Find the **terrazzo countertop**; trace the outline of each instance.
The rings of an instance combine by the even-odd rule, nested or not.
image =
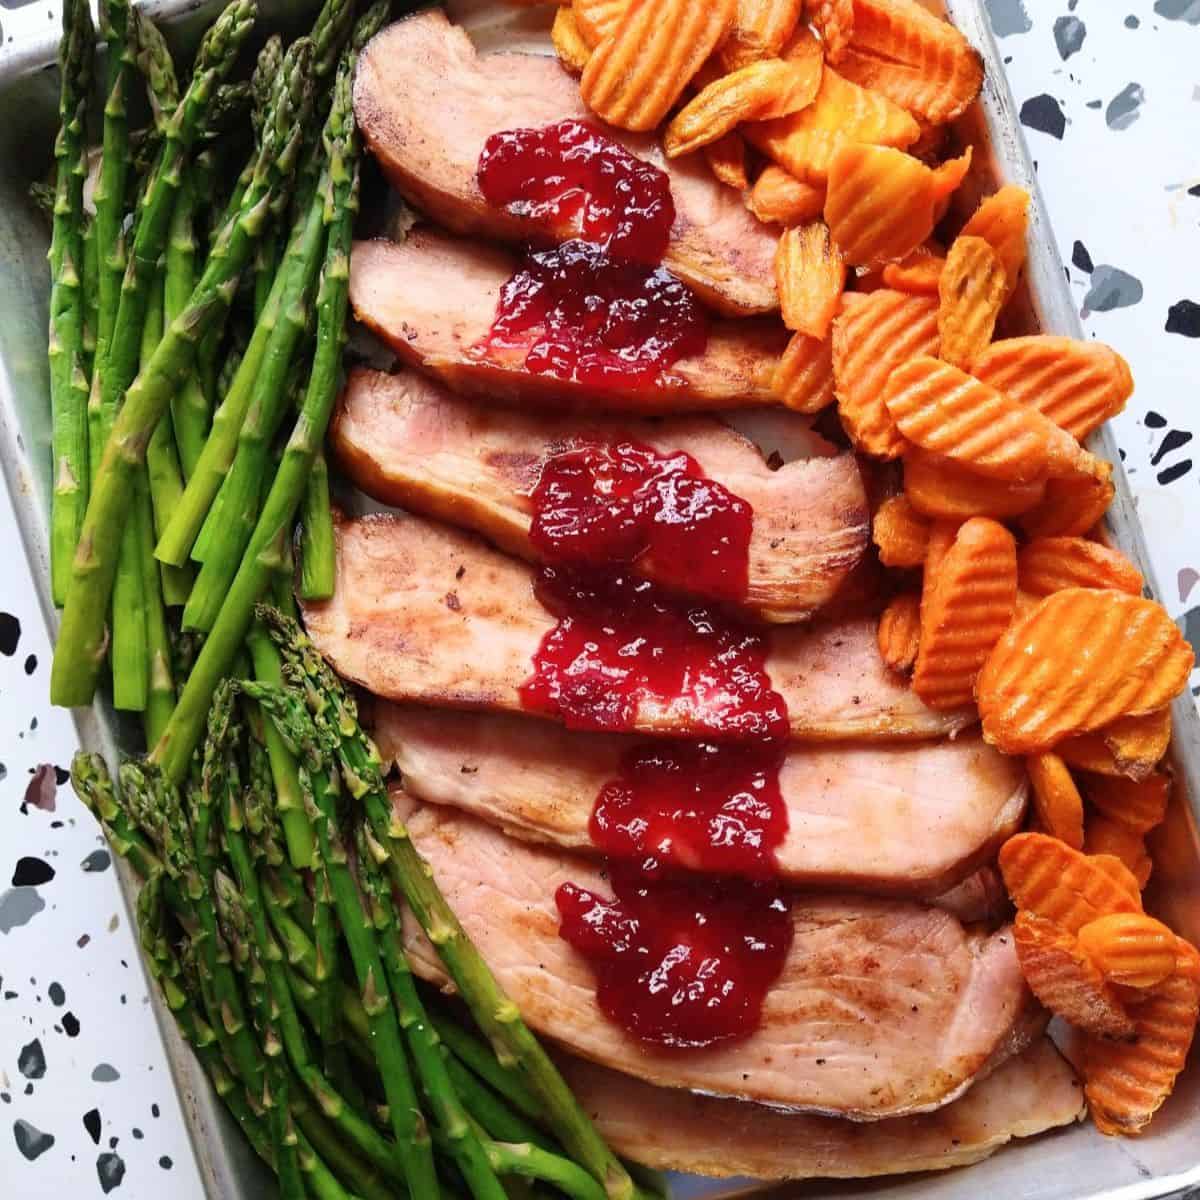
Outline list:
[[[1116,427],[1164,599],[1194,645],[1200,643],[1200,576],[1194,436],[1200,341],[1200,0],[986,0],[1087,335],[1110,343],[1129,359],[1139,387]],[[69,715],[47,704],[49,644],[26,571],[9,498],[0,495],[0,559],[8,564],[0,594],[0,1178],[5,1195],[23,1199],[117,1193],[126,1200],[201,1200],[202,1190],[148,1000],[148,989],[108,853],[91,819],[70,791],[65,770],[77,743]]]

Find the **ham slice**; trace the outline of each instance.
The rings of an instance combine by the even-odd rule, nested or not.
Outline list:
[[[388,343],[402,359],[442,378],[454,390],[496,401],[558,409],[598,407],[650,414],[751,407],[778,403],[771,389],[771,375],[788,339],[782,326],[773,321],[712,322],[704,353],[678,361],[656,380],[635,379],[598,385],[566,381],[524,369],[524,351],[484,351],[480,345],[492,328],[501,289],[519,267],[516,257],[502,248],[457,238],[423,227],[412,230],[402,244],[383,241],[357,242],[352,253],[350,297],[356,317]]]
[[[519,689],[532,673],[534,654],[556,621],[534,596],[530,567],[493,549],[471,535],[406,514],[376,514],[337,522],[338,581],[331,601],[304,604],[305,621],[313,641],[340,674],[384,699],[419,702],[439,707],[524,712]],[[975,721],[973,710],[937,712],[924,706],[902,679],[885,669],[878,654],[874,621],[862,618],[818,625],[768,627],[767,670],[774,688],[787,700],[792,737],[799,740],[928,739],[965,727]],[[685,697],[666,704],[644,699],[635,708],[633,732],[683,737],[706,732],[698,701]]]
[[[1008,1060],[956,1101],[929,1113],[869,1123],[781,1111],[754,1104],[656,1087],[582,1060],[563,1057],[559,1065],[577,1097],[609,1144],[621,1155],[651,1167],[722,1178],[745,1176],[759,1179],[860,1178],[897,1173],[947,1169],[981,1161],[1014,1138],[1026,1138],[1079,1120],[1085,1113],[1080,1082],[1050,1041],[1043,1037],[1019,1055]]]
[[[780,773],[780,788],[788,813],[788,833],[775,854],[781,876],[800,886],[862,890],[878,893],[932,897],[962,882],[1016,830],[1024,813],[1027,783],[1020,761],[1003,756],[971,734],[953,741],[904,745],[839,744],[791,747]],[[465,810],[494,823],[513,836],[594,854],[588,827],[594,801],[604,784],[618,775],[621,758],[635,739],[552,728],[525,718],[494,714],[437,711],[417,706],[380,704],[375,714],[375,736],[384,759],[398,766],[407,792],[417,798]]]
[[[576,437],[609,442],[629,438],[668,455],[683,450],[696,460],[705,473],[751,505],[755,516],[749,551],[747,609],[762,619],[779,623],[804,619],[830,600],[865,551],[870,520],[862,478],[852,454],[797,460],[772,471],[755,445],[718,420],[700,417],[654,421],[607,417],[571,417],[496,409],[458,397],[439,384],[407,370],[394,376],[360,369],[350,374],[331,435],[335,455],[350,478],[373,498],[474,529],[505,550],[530,560],[538,556],[529,538],[533,492],[546,459]],[[648,554],[637,561],[637,569],[652,579],[662,571]]]
[[[356,119],[367,144],[393,185],[409,200],[449,229],[517,242],[574,237],[577,229],[552,226],[487,204],[475,180],[479,157],[490,135],[520,128],[538,128],[572,117],[600,124],[582,103],[577,84],[552,57],[519,53],[477,53],[466,34],[435,8],[396,23],[373,39],[360,58],[354,92]],[[772,268],[777,238],[745,209],[737,192],[720,185],[707,170],[701,155],[668,162],[653,137],[606,128],[607,133],[634,154],[653,163],[668,174],[677,215],[663,263],[719,311],[735,316],[771,312],[779,307]]]
[[[395,788],[392,803],[469,936],[530,1025],[569,1052],[660,1086],[684,1088],[800,1110],[871,1120],[933,1110],[959,1097],[975,1080],[1024,1047],[1032,1037],[1031,1006],[1008,927],[992,935],[969,932],[945,910],[902,901],[840,896],[797,896],[793,902],[794,940],[780,976],[766,996],[760,1028],[743,1040],[685,1053],[647,1049],[604,1016],[595,1001],[594,977],[583,959],[559,935],[554,893],[563,881],[609,895],[599,862],[508,838],[493,827],[455,810],[420,804]],[[433,982],[444,983],[438,957],[410,916],[405,931],[415,971]]]

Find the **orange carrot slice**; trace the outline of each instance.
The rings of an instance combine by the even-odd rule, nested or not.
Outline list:
[[[744,139],[736,132],[731,132],[705,146],[703,150],[708,167],[717,180],[727,186],[743,192],[749,187],[747,168],[747,153]]]
[[[854,0],[817,0],[809,8],[808,16],[811,25],[821,37],[826,61],[836,65],[843,56],[852,36],[854,20]]]
[[[890,669],[899,673],[905,673],[911,670],[918,654],[920,631],[920,598],[914,593],[901,593],[893,598],[886,607],[880,617],[877,630],[877,640],[882,659]]]
[[[731,30],[720,51],[721,60],[727,70],[735,70],[753,62],[778,56],[794,33],[803,8],[803,0],[738,0],[737,11]]]
[[[573,0],[572,7],[580,33],[591,49],[615,31],[631,0]]]
[[[921,566],[925,562],[930,532],[930,522],[915,510],[906,495],[890,496],[881,503],[873,518],[872,533],[881,561],[886,566],[904,568]]]
[[[1080,537],[1035,538],[1022,548],[1019,555],[1019,572],[1021,589],[1039,598],[1068,587],[1083,587],[1118,590],[1133,595],[1141,595],[1144,582],[1140,572],[1124,555],[1097,542]]]
[[[1077,850],[1083,849],[1084,839],[1084,815],[1082,798],[1065,762],[1057,754],[1046,753],[1027,757],[1025,761],[1033,790],[1037,812],[1047,832]]]
[[[1106,915],[1083,927],[1078,935],[1080,945],[1108,981],[1119,985],[1141,989],[1152,988],[1176,972],[1179,940],[1166,925],[1145,914],[1136,913]]]
[[[1006,298],[1011,295],[1017,284],[1026,256],[1026,238],[1030,197],[1024,189],[1013,185],[1006,185],[991,196],[984,199],[961,231],[960,236],[981,237],[991,245],[1005,270],[1006,278]]]
[[[1005,297],[1005,271],[990,244],[981,238],[960,236],[952,245],[938,279],[940,355],[944,360],[964,368],[990,344],[996,320]]]
[[[760,221],[790,226],[799,224],[820,216],[823,211],[825,199],[825,189],[799,180],[780,167],[770,163],[760,174],[746,201],[748,208]]]
[[[1092,815],[1088,821],[1085,836],[1085,849],[1090,854],[1108,854],[1118,859],[1129,869],[1141,888],[1145,887],[1152,873],[1153,864],[1147,849],[1143,835],[1134,831],[1126,824],[1100,813]]]
[[[829,340],[820,340],[801,333],[794,333],[772,377],[772,390],[785,406],[799,412],[816,413],[829,406],[834,401],[834,381],[832,351]]]
[[[1115,488],[1111,481],[1111,465],[1102,463],[1097,476],[1079,475],[1046,481],[1044,497],[1040,503],[1021,515],[1019,523],[1029,537],[1075,536],[1087,533],[1099,522],[1109,507],[1115,494]]]
[[[916,511],[927,517],[962,521],[974,516],[986,516],[1000,519],[1013,517],[1036,506],[1045,494],[1046,484],[1040,480],[1029,483],[1011,483],[990,478],[963,467],[944,457],[911,446],[904,451],[904,490]]]
[[[845,283],[845,265],[838,247],[833,244],[828,228],[820,221],[785,230],[779,241],[775,259],[775,273],[780,297],[781,315],[787,328],[824,340],[837,309]]]
[[[883,269],[882,278],[884,285],[895,290],[924,295],[937,295],[941,273],[945,265],[945,257],[933,243],[927,242],[913,251],[899,262],[886,264]]]

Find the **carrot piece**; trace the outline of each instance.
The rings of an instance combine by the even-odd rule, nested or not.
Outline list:
[[[836,65],[843,56],[852,36],[854,21],[854,0],[817,0],[809,9],[809,22],[821,37],[826,61]]]
[[[951,246],[938,281],[939,308],[940,358],[964,369],[990,342],[1005,293],[1005,272],[990,244],[980,238],[959,236]]]
[[[936,300],[881,289],[863,297],[844,297],[843,308],[832,324],[833,367],[839,414],[847,434],[858,450],[879,458],[892,459],[899,457],[907,445],[883,401],[884,387],[893,369],[916,356],[937,353]]]
[[[979,474],[1011,482],[1026,483],[1045,477],[1101,471],[1096,460],[1069,435],[1034,410],[1020,405],[950,364],[925,355],[901,365],[890,375],[883,400],[901,433],[918,447],[947,457]]]
[[[877,640],[882,660],[890,669],[899,673],[906,673],[912,669],[918,653],[920,633],[920,598],[914,593],[901,593],[891,600],[880,616],[877,631]]]
[[[630,4],[630,0],[573,0],[572,7],[580,34],[592,49],[615,31]]]
[[[778,56],[795,31],[803,8],[803,0],[738,0],[737,10],[730,33],[720,50],[720,58],[727,70],[735,70],[752,62]]]
[[[760,221],[791,226],[819,217],[823,211],[825,199],[825,189],[796,179],[781,167],[769,163],[760,174],[747,198],[747,207]]]
[[[1089,817],[1083,845],[1089,854],[1108,854],[1118,859],[1129,869],[1141,888],[1145,887],[1152,873],[1153,863],[1146,846],[1144,837],[1124,823],[1100,813]]]
[[[819,62],[814,66],[775,58],[753,62],[706,85],[669,123],[663,137],[664,150],[670,159],[689,153],[728,134],[743,122],[783,117],[809,106],[817,92],[822,68]]]
[[[743,192],[749,187],[746,146],[743,138],[736,132],[731,132],[704,147],[703,151],[708,167],[717,180],[727,186]]]
[[[1050,1011],[1080,1029],[1097,1036],[1128,1039],[1134,1032],[1133,1021],[1113,989],[1079,944],[1077,938],[1046,919],[1028,911],[1018,911],[1013,927],[1014,943],[1022,973],[1034,996]]]
[[[909,114],[883,97],[848,81],[826,65],[814,103],[787,118],[749,124],[744,131],[746,137],[769,158],[799,179],[821,187],[825,186],[831,162],[839,148],[850,143],[905,147],[917,138],[920,128]]]
[[[903,568],[920,566],[925,562],[930,532],[930,522],[916,511],[903,494],[889,497],[882,502],[874,515],[872,531],[881,562],[886,566]]]
[[[904,452],[904,490],[916,511],[928,517],[963,521],[973,516],[985,516],[1001,519],[1015,516],[1032,508],[1042,500],[1046,485],[1040,480],[1029,483],[1013,483],[992,479],[965,468],[944,457],[910,446]]]
[[[581,74],[591,55],[591,48],[583,36],[573,9],[565,6],[557,10],[551,31],[551,39],[559,60],[566,69],[575,74]]]
[[[1170,1094],[1191,1046],[1200,1009],[1200,990],[1192,979],[1179,972],[1160,983],[1132,1012],[1135,1026],[1135,1039],[1127,1043],[1091,1037],[1085,1039],[1082,1068],[1085,1094],[1094,1123],[1100,1132],[1110,1136],[1135,1135],[1145,1127]]]
[[[597,44],[581,78],[581,97],[586,105],[609,124],[638,132],[655,128],[664,117],[728,31],[736,10],[736,0],[631,0],[612,32]]]
[[[779,241],[775,258],[775,272],[784,324],[790,329],[824,340],[837,309],[845,283],[845,265],[838,247],[831,240],[828,228],[820,221],[785,230]]]
[[[1078,933],[1080,946],[1109,982],[1143,990],[1155,986],[1177,971],[1178,945],[1176,935],[1165,925],[1144,913],[1110,914],[1084,926]]]
[[[1097,476],[1080,475],[1047,481],[1044,496],[1041,502],[1021,515],[1019,523],[1029,537],[1075,536],[1085,534],[1099,522],[1112,502],[1115,492],[1111,479],[1111,465],[1102,462]]]
[[[1133,832],[1143,836],[1159,825],[1165,818],[1171,787],[1171,777],[1157,772],[1141,780],[1128,779],[1116,776],[1092,776],[1084,785],[1089,802],[1102,814],[1110,820],[1122,824]]]
[[[813,338],[803,333],[794,333],[772,377],[772,390],[785,406],[799,412],[816,413],[829,406],[834,401],[834,379],[830,341]]]
[[[1114,591],[1069,588],[1046,597],[1008,628],[993,650],[979,678],[978,700],[985,740],[1011,754],[1041,753],[1072,734],[1094,731],[1124,716],[1146,714],[1161,708],[1185,687],[1193,664],[1193,651],[1160,604]]]
[[[1020,584],[1023,590],[1040,597],[1068,587],[1085,587],[1118,590],[1133,595],[1142,595],[1143,579],[1140,572],[1122,554],[1099,543],[1079,537],[1036,538],[1022,548],[1019,557]]]
[[[917,294],[938,295],[940,276],[947,260],[933,242],[927,242],[913,251],[899,262],[886,264],[883,269],[882,280],[885,286],[897,290]]]
[[[807,23],[799,23],[780,52],[779,56],[789,61],[810,62],[815,60],[824,63],[825,59],[822,43],[809,27]]]
[[[931,14],[915,0],[855,0],[851,48],[842,61],[847,74],[925,120],[937,124],[955,119],[977,96],[983,80],[982,58],[955,27]]]
[[[939,570],[946,554],[953,544],[962,522],[945,520],[934,521],[930,528],[925,557],[923,564],[924,581],[932,581]]]
[[[1012,619],[1015,609],[1017,584],[1015,540],[1004,527],[987,518],[973,518],[962,525],[934,573],[926,573],[921,602],[920,646],[914,669],[913,690],[930,708],[946,710],[973,702],[975,679],[997,640]]]
[[[1014,185],[1006,185],[991,196],[984,199],[960,232],[960,236],[981,237],[989,243],[1003,266],[1006,276],[1006,299],[1015,290],[1026,255],[1026,238],[1030,197],[1026,190]]]
[[[1033,790],[1036,809],[1047,832],[1077,850],[1083,849],[1084,840],[1084,818],[1082,798],[1067,766],[1058,755],[1051,753],[1028,756],[1025,761]]]
[[[934,171],[919,160],[895,148],[861,143],[846,143],[837,150],[829,163],[825,218],[848,263],[859,265],[902,259],[930,237],[935,221],[934,208],[936,200]]]
[[[1142,912],[1141,896],[1135,881],[1119,861],[1104,862],[1073,849],[1060,840],[1043,833],[1022,833],[1010,838],[1001,849],[998,864],[1010,897],[1018,909],[1027,910],[1056,924],[1067,933],[1076,934],[1086,924],[1109,913]]]
[[[1129,366],[1121,356],[1104,344],[1063,337],[1038,335],[997,341],[982,351],[969,366],[972,374],[1021,403],[1034,407],[1081,441],[1104,422],[1123,410],[1134,388]]]
[[[1136,781],[1150,777],[1168,748],[1172,730],[1170,709],[1165,708],[1145,715],[1120,718],[1095,733],[1075,736],[1060,743],[1058,749],[1066,760],[1077,767],[1105,776],[1125,778]]]

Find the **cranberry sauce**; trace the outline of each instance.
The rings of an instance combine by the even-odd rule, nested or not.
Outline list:
[[[487,202],[560,234],[570,230],[614,256],[656,266],[662,260],[675,214],[668,178],[663,171],[635,157],[593,125],[573,118],[542,128],[517,129],[494,134],[486,142],[477,167],[477,180]]]
[[[550,250],[529,253],[522,268],[502,286],[495,319],[482,347],[486,353],[524,352],[524,366],[531,372],[600,388],[633,382],[653,385],[674,362],[702,353],[707,343],[708,320],[691,291],[665,269],[611,257],[603,250],[585,241],[570,241]]]
[[[698,880],[646,883],[636,870],[619,864],[609,872],[615,899],[609,900],[568,882],[556,890],[561,936],[587,959],[596,974],[598,1005],[607,1016],[642,1041],[665,1048],[693,1049],[747,1036],[757,1028],[765,995],[783,967],[794,933],[788,899],[769,885]]]
[[[697,461],[682,451],[662,455],[649,446],[626,439],[608,443],[580,439],[547,458],[532,496],[533,512],[531,538],[544,560],[555,564],[599,568],[632,562],[644,554],[654,557],[657,577],[687,591],[734,603],[745,599],[753,509],[718,482],[706,478]]]
[[[780,792],[779,773],[784,751],[778,746],[663,741],[637,744],[624,755],[619,774],[601,789],[593,809],[589,830],[594,844],[612,857],[637,861],[646,877],[660,877],[667,869],[735,875],[765,880],[776,875],[774,852],[788,831],[787,811]]]
[[[685,713],[694,731],[719,740],[760,740],[787,735],[786,703],[772,688],[765,669],[766,643],[762,634],[707,606],[683,603],[654,584],[621,571],[599,572],[544,566],[535,588],[540,602],[559,619],[554,629],[546,634],[534,656],[532,676],[521,686],[522,704],[528,709],[555,715],[571,728],[615,731],[632,729],[639,704],[646,702]]]

